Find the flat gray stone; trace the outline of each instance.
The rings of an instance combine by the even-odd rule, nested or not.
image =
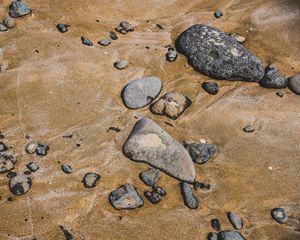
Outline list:
[[[109,200],[113,207],[118,210],[123,209],[134,209],[143,206],[144,202],[142,198],[136,190],[136,189],[132,184],[128,183],[124,184],[126,185],[123,185],[109,194]]]
[[[228,218],[230,222],[236,230],[239,230],[243,228],[243,224],[242,220],[240,216],[232,212],[228,212],[227,215]]]
[[[245,238],[239,233],[235,231],[222,231],[218,233],[218,238],[216,239],[221,240],[245,240]]]
[[[197,143],[184,143],[184,147],[186,148],[190,155],[193,161],[197,163],[202,164],[206,163],[208,160],[212,158],[217,151],[217,149],[216,145],[212,144],[205,143],[199,142],[195,142]]]
[[[288,79],[288,86],[291,91],[298,95],[300,95],[300,74],[296,74],[298,75],[293,76]]]
[[[0,31],[7,31],[8,29],[6,26],[0,23]]]
[[[84,185],[85,188],[92,188],[96,187],[96,182],[100,180],[100,178],[101,178],[99,174],[95,173],[86,173],[82,181]]]
[[[142,172],[141,172],[139,176],[142,181],[147,185],[151,186],[155,185],[158,180],[160,176],[160,171],[158,169],[152,168],[146,171]]]
[[[277,222],[283,224],[281,223],[286,223],[288,220],[288,215],[285,209],[283,208],[275,208],[271,210],[271,214],[273,219],[277,221]]]
[[[10,4],[9,9],[9,13],[11,17],[15,17],[15,18],[23,16],[31,13],[32,11],[30,7],[25,3],[21,1],[14,1]]]
[[[162,86],[162,84],[159,78],[155,77],[147,77],[135,80],[134,80],[130,82],[126,85],[122,91],[122,98],[124,103],[126,107],[133,109],[136,109],[144,107],[149,104],[157,97],[161,90]]]
[[[238,80],[242,80],[252,82],[258,82],[264,77],[265,71],[263,66],[259,59],[240,44],[235,39],[216,28],[200,24],[192,26],[181,34],[176,41],[176,47],[178,51],[186,56],[189,62],[195,70],[217,79]]]
[[[24,174],[20,174],[22,175],[18,175],[10,179],[9,184],[10,191],[15,195],[21,195],[27,193],[31,187],[32,183],[31,179],[27,176]]]
[[[182,145],[175,140],[157,124],[148,118],[143,118],[136,123],[129,137],[122,148],[125,155],[132,160],[139,162],[144,162],[178,179],[189,182],[193,182],[195,180],[196,174],[193,162],[189,154]]]

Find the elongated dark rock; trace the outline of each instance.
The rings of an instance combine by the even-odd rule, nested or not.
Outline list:
[[[187,207],[191,209],[197,209],[199,205],[198,201],[193,192],[191,187],[190,186],[187,182],[181,182],[180,184],[182,196],[183,196],[184,202]]]

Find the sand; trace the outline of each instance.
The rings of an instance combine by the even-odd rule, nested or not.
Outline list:
[[[23,172],[27,163],[34,161],[40,165],[40,169],[32,175],[33,186],[28,193],[22,196],[13,196],[8,189],[8,179],[4,174],[0,174],[0,239],[65,239],[58,225],[62,224],[72,233],[75,239],[93,240],[110,239],[179,239],[183,240],[204,239],[211,230],[210,223],[211,218],[219,218],[223,229],[233,229],[226,217],[227,210],[236,212],[244,219],[244,227],[240,232],[248,239],[293,240],[300,239],[300,193],[299,188],[300,98],[285,88],[283,98],[276,96],[277,90],[261,88],[258,84],[235,81],[218,81],[220,88],[218,95],[208,95],[200,85],[209,78],[193,70],[181,54],[173,64],[165,61],[166,45],[173,44],[177,36],[189,26],[199,23],[209,24],[226,32],[237,32],[246,37],[245,46],[262,60],[264,64],[274,63],[283,74],[290,76],[300,72],[300,0],[222,0],[218,1],[202,0],[191,1],[185,0],[132,0],[118,1],[97,0],[76,1],[46,0],[40,1],[26,0],[33,10],[32,14],[16,20],[16,27],[9,31],[0,33],[0,61],[8,63],[8,69],[0,74],[0,130],[5,136],[4,140],[18,160],[14,171]],[[167,190],[167,196],[156,206],[145,199],[144,207],[130,211],[116,211],[108,201],[109,193],[126,182],[133,183],[141,194],[149,188],[139,180],[138,174],[149,167],[145,164],[131,161],[122,154],[122,146],[137,119],[144,116],[153,119],[177,140],[190,142],[205,139],[218,145],[218,155],[204,165],[196,165],[197,180],[211,184],[211,190],[195,192],[201,204],[197,210],[191,210],[184,206],[177,180],[162,173],[158,184]],[[129,80],[151,75],[159,77],[163,83],[162,95],[169,91],[181,92],[192,100],[192,105],[175,121],[151,113],[148,107],[138,110],[129,110],[122,103],[120,92]],[[124,19],[135,25],[135,32],[122,35],[108,47],[98,46],[97,42],[107,36]],[[46,157],[26,154],[25,149],[27,134],[33,139],[49,144],[50,150]],[[290,221],[283,226],[271,219],[270,210],[275,207],[285,207],[289,213]],[[102,176],[94,189],[85,189],[81,181],[86,172],[96,172]],[[114,69],[113,63],[122,59],[129,60],[129,67],[123,70]],[[6,15],[10,0],[1,0],[0,5],[0,19]],[[54,27],[60,22],[70,24],[69,32],[62,34]],[[61,164],[70,164],[75,172],[67,175],[61,171]],[[84,46],[79,39],[82,35],[95,42],[93,47]],[[255,133],[245,133],[242,129],[249,124],[254,125]],[[221,9],[225,15],[219,19],[214,18],[213,11]],[[121,128],[121,132],[107,131],[110,126]],[[73,138],[67,139],[61,136],[73,133]],[[156,24],[162,25],[164,29],[159,29]],[[173,128],[164,122],[173,123]],[[14,201],[6,200],[11,195]]]

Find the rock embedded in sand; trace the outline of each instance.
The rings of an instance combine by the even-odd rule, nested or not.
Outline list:
[[[191,209],[197,209],[199,205],[198,201],[193,192],[191,187],[190,186],[187,182],[181,182],[180,184],[182,196],[183,196],[184,202],[187,207]]]
[[[269,70],[268,68],[266,74],[264,77],[259,83],[262,87],[269,88],[276,88],[274,89],[284,88],[287,86],[288,80],[287,78],[282,75],[275,69],[269,67]]]
[[[21,1],[14,1],[10,4],[9,8],[9,12],[10,16],[15,18],[23,16],[31,13],[32,11],[30,7],[25,3]]]
[[[228,212],[227,215],[228,218],[230,222],[236,230],[239,230],[243,228],[243,222],[240,216],[232,212]]]
[[[296,74],[298,75],[293,76],[288,79],[288,86],[291,91],[298,95],[300,95],[300,74]]]
[[[283,97],[284,96],[283,92],[278,91],[277,93],[276,91],[276,95],[280,97]]]
[[[30,142],[29,142],[26,147],[26,152],[30,154],[36,153],[35,152],[38,146],[38,143],[34,141]]]
[[[204,143],[200,142],[192,143],[186,143],[185,141],[184,146],[186,148],[190,155],[193,161],[197,163],[202,164],[206,163],[209,159],[213,157],[213,155],[217,152],[217,148],[216,145],[212,144]]]
[[[211,77],[218,79],[241,80],[252,82],[258,82],[264,77],[265,73],[264,68],[259,59],[231,37],[220,30],[216,28],[199,24],[191,27],[182,33],[176,40],[176,47],[178,51],[186,56],[189,62],[194,68],[194,69]]]
[[[15,26],[15,22],[13,18],[9,16],[6,16],[3,20],[3,24],[8,28],[13,28]]]
[[[220,221],[216,218],[215,218],[211,220],[211,225],[214,230],[218,232],[221,230],[221,226]]]
[[[197,181],[193,183],[193,186],[195,190],[200,189],[205,189],[209,190],[210,188],[210,184],[203,183],[201,182],[197,182]]]
[[[219,89],[219,87],[217,83],[215,82],[205,82],[202,84],[202,88],[208,93],[212,95],[216,95],[218,93]]]
[[[11,178],[17,176],[17,173],[16,173],[12,171],[11,171],[9,172],[8,172],[6,176],[9,178]]]
[[[62,171],[67,174],[69,174],[73,172],[72,168],[71,167],[71,166],[63,164],[61,167]]]
[[[242,43],[241,44],[245,42],[246,38],[242,36],[238,33],[231,33],[228,35],[235,39],[238,43]]]
[[[218,10],[214,12],[214,16],[217,18],[221,18],[223,15],[223,13],[219,10]]]
[[[56,25],[58,26],[56,26],[58,30],[62,33],[64,33],[68,31],[68,27],[71,26],[66,24],[60,23],[58,24]]]
[[[136,189],[132,184],[128,183],[124,184],[126,185],[123,185],[109,194],[109,200],[113,207],[118,210],[123,209],[134,209],[143,206],[144,202],[142,198],[136,190]]]
[[[152,191],[145,191],[144,194],[147,199],[153,204],[156,204],[160,202],[162,198],[162,197],[166,195],[166,191],[162,188],[157,186],[153,186],[152,189]]]
[[[103,39],[99,41],[98,44],[102,46],[107,46],[111,44],[111,40],[109,39]]]
[[[121,60],[119,61],[118,61],[114,63],[114,67],[118,69],[119,70],[121,70],[127,67],[128,65],[128,61],[126,60]]]
[[[6,26],[0,23],[0,31],[7,31],[8,29]],[[1,71],[2,73],[2,70]]]
[[[218,240],[245,240],[245,238],[239,233],[235,231],[231,231],[227,230],[225,231],[221,231],[223,232],[218,233]]]
[[[193,182],[196,176],[196,174],[193,162],[189,154],[185,149],[157,124],[148,118],[143,118],[136,123],[129,137],[126,141],[123,147],[123,151],[126,156],[134,161],[145,162],[154,167],[178,179],[189,182]]]
[[[46,156],[49,149],[49,146],[47,144],[39,143],[38,144],[38,145],[35,151],[37,155],[42,156]]]
[[[31,179],[25,175],[23,174],[19,175],[18,175],[10,179],[9,184],[10,191],[15,195],[21,195],[27,193],[31,187],[32,183]]]
[[[4,152],[8,150],[7,146],[2,142],[0,142],[0,152]]]
[[[271,215],[273,219],[277,221],[277,222],[283,224],[281,223],[286,223],[288,220],[288,215],[285,209],[283,208],[275,208],[271,210]]]
[[[148,170],[140,173],[139,176],[142,181],[147,185],[151,186],[155,185],[158,180],[160,176],[160,171],[157,169],[152,168]]]
[[[88,188],[92,188],[96,187],[96,182],[101,179],[100,175],[99,175],[95,173],[86,173],[82,181],[84,185],[84,187]]]
[[[116,29],[116,31],[121,32],[119,33],[126,34],[128,32],[130,32],[134,31],[134,27],[128,22],[126,21],[122,21]]]
[[[167,53],[166,54],[166,60],[170,62],[174,62],[176,60],[178,55],[174,48],[169,48]]]
[[[93,44],[89,39],[83,36],[82,35],[81,40],[83,44],[88,46],[92,46]]]
[[[74,240],[73,236],[72,235],[69,231],[68,229],[67,231],[66,227],[65,229],[63,225],[61,225],[59,226],[61,230],[62,230],[64,234],[65,240]]]
[[[210,232],[207,237],[207,240],[217,240],[217,234],[212,232]]]
[[[254,132],[255,129],[254,128],[252,125],[248,125],[242,129],[245,131],[243,132],[250,133]]]
[[[161,98],[150,106],[150,109],[152,113],[160,115],[164,115],[168,117],[173,120],[175,120],[191,105],[192,101],[187,97],[180,93],[169,92],[169,93],[164,94]]]
[[[39,165],[38,164],[34,162],[31,162],[27,164],[26,167],[32,172],[34,172],[38,170],[39,169]]]
[[[117,40],[118,38],[117,34],[115,32],[111,31],[109,36],[111,36],[109,37],[113,40]]]
[[[15,165],[16,161],[16,160],[13,156],[3,152],[1,153],[0,154],[0,173],[4,173],[9,171],[13,169]]]
[[[146,78],[142,78],[134,80],[128,83],[123,89],[121,94],[122,96],[123,101],[126,107],[133,109],[136,109],[144,107],[149,104],[157,97],[161,90],[162,86],[162,84],[159,78],[155,77],[144,77]]]

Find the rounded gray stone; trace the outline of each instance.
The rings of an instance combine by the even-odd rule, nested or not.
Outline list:
[[[245,240],[245,238],[239,233],[235,231],[222,231],[218,233],[218,238],[216,239],[221,240]]]
[[[128,61],[126,60],[121,60],[114,63],[115,68],[119,69],[120,70],[121,70],[127,67],[128,65]]]
[[[228,218],[230,222],[236,230],[239,230],[243,228],[243,224],[242,220],[240,216],[232,212],[228,212],[227,215]]]
[[[100,175],[99,175],[95,173],[86,173],[82,181],[84,185],[84,187],[88,188],[92,188],[96,187],[96,183],[99,179],[100,181]]]
[[[21,195],[27,193],[31,187],[32,183],[31,179],[27,176],[24,174],[20,174],[22,175],[18,175],[10,179],[9,184],[10,191],[15,195]]]
[[[186,182],[182,182],[181,184],[180,182],[181,191],[184,201],[185,204],[188,208],[193,209],[197,209],[199,205],[198,201],[194,194],[192,189],[188,183]]]
[[[285,209],[283,208],[275,208],[271,210],[271,214],[273,219],[277,221],[277,222],[283,224],[281,223],[286,223],[288,220],[288,215]]]
[[[25,3],[21,1],[14,1],[10,4],[9,8],[9,12],[10,16],[15,18],[23,16],[31,13],[32,11],[30,7]]]
[[[0,23],[0,31],[7,31],[8,29],[5,25]]]
[[[15,26],[15,22],[13,18],[9,16],[6,16],[3,20],[3,24],[8,28],[13,28]]]
[[[288,79],[288,86],[291,91],[298,95],[300,95],[300,74],[296,74],[298,75],[293,76]]]
[[[151,103],[158,95],[160,92],[162,88],[162,84],[160,79],[156,77],[144,77],[146,78],[137,79],[130,82],[123,88],[121,95],[125,106],[131,109],[136,109],[144,107]]]
[[[33,142],[29,142],[26,147],[26,152],[30,154],[36,153],[35,152],[38,146],[38,142],[32,141]]]

